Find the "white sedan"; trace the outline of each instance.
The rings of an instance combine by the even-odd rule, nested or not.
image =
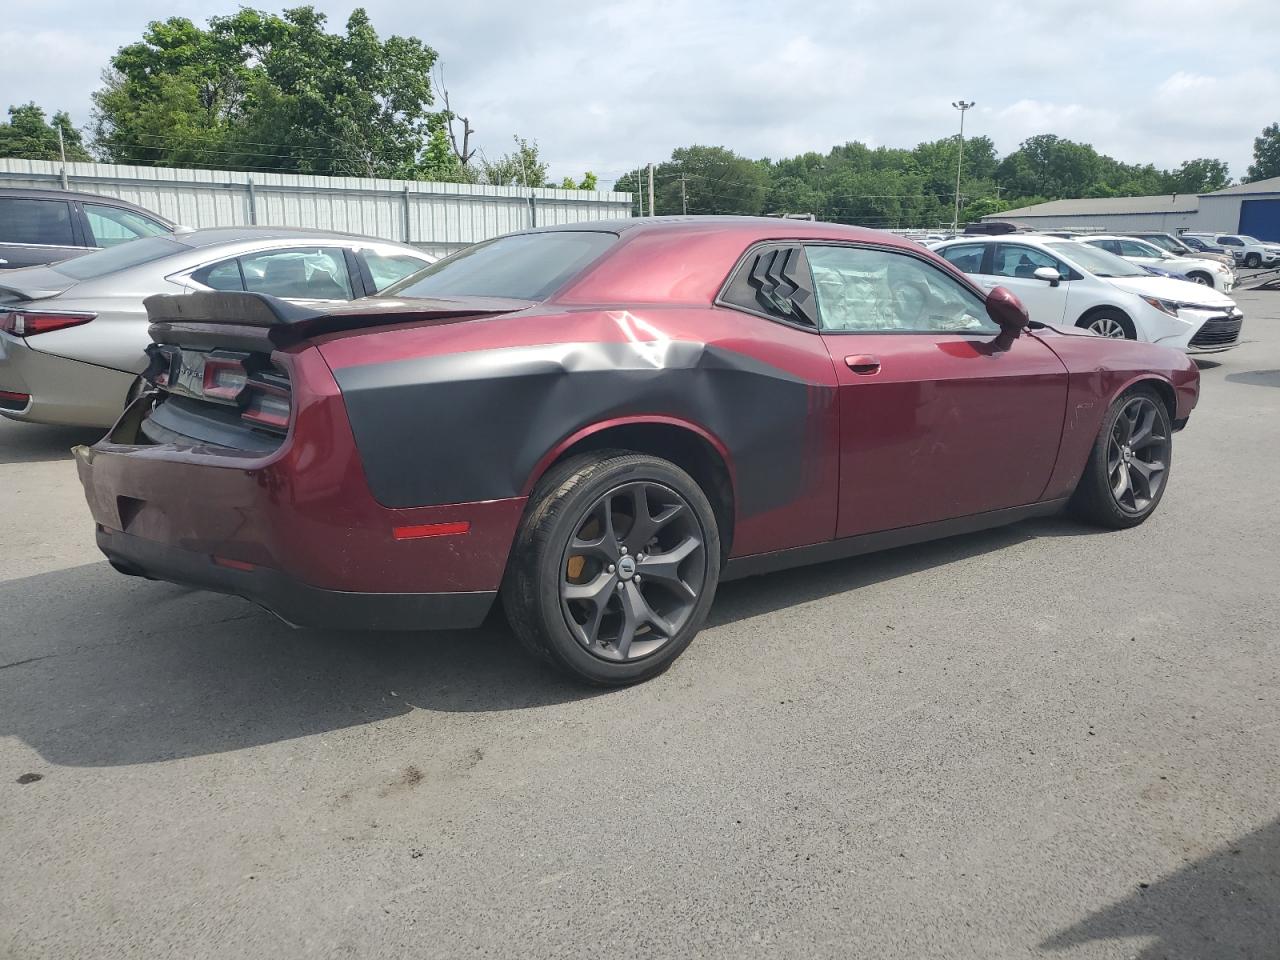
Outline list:
[[[1024,235],[1009,235],[999,237],[958,239],[936,246],[933,250],[987,289],[1002,285],[1016,294],[1027,308],[1033,322],[1081,327],[1102,336],[1143,340],[1194,353],[1220,352],[1237,345],[1244,315],[1230,298],[1208,287],[1177,279],[1155,276],[1124,259],[1079,241]]]
[[[1142,266],[1149,266],[1182,275],[1189,281],[1208,286],[1228,294],[1234,287],[1235,277],[1234,270],[1222,263],[1204,259],[1176,256],[1147,241],[1132,237],[1101,235],[1077,238],[1081,241]]]

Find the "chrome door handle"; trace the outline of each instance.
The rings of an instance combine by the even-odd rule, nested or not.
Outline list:
[[[879,372],[881,363],[878,357],[871,355],[851,355],[845,357],[845,363],[854,373],[862,375],[870,375]]]

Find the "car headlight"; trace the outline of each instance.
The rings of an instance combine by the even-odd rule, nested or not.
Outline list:
[[[1178,318],[1178,309],[1180,305],[1178,303],[1154,297],[1142,296],[1141,299],[1154,308],[1172,317]]]

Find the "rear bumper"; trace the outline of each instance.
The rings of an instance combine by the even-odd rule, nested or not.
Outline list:
[[[122,573],[159,579],[221,593],[239,596],[257,603],[293,626],[343,630],[409,630],[466,628],[478,626],[488,614],[497,591],[434,593],[371,593],[331,590],[314,587],[269,568],[238,569],[219,565],[212,556],[98,527],[97,542],[102,552]]]
[[[369,490],[338,391],[317,350],[290,357],[295,394],[294,425],[281,448],[266,454],[198,444],[141,442],[138,426],[153,401],[147,394],[133,403],[106,437],[91,447],[75,447],[77,468],[104,553],[126,571],[250,598],[295,624],[375,629],[428,629],[474,625],[484,618],[500,585],[525,499],[490,500],[423,507],[391,508],[378,503]],[[442,455],[435,469],[452,469],[450,458]]]

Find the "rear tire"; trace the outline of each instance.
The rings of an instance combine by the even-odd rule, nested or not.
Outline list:
[[[1085,468],[1071,501],[1071,510],[1082,520],[1113,529],[1134,527],[1144,522],[1157,508],[1166,487],[1172,456],[1172,425],[1164,401],[1151,387],[1138,385],[1128,390],[1118,398],[1105,415]]]
[[[720,545],[714,512],[703,491],[687,473],[665,459],[608,449],[574,457],[553,468],[535,489],[516,537],[502,593],[509,624],[526,649],[579,680],[598,686],[620,686],[644,681],[664,671],[688,646],[704,622],[719,581]]]
[[[1111,309],[1101,309],[1086,315],[1077,322],[1077,326],[1088,330],[1100,336],[1136,340],[1136,330],[1131,319],[1119,310]]]

